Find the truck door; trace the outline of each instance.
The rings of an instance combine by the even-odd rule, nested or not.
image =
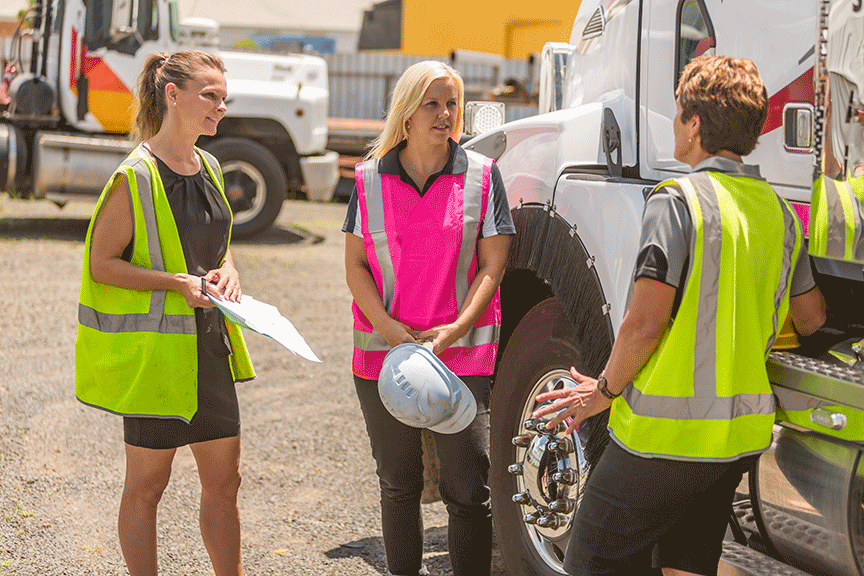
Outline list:
[[[64,116],[70,124],[89,132],[125,133],[131,129],[135,82],[148,54],[158,51],[171,51],[173,44],[170,39],[172,27],[168,17],[168,4],[162,0],[90,0],[85,6],[78,0],[70,0],[67,5],[61,41],[61,88],[60,101]]]
[[[756,63],[768,91],[769,111],[757,149],[744,160],[760,166],[762,174],[785,197],[800,200],[808,199],[812,159],[811,150],[791,149],[784,141],[784,112],[789,105],[805,107],[813,103],[812,71],[815,0],[754,0],[734,2],[718,0],[657,0],[643,4],[642,49],[640,140],[641,176],[652,179],[662,179],[688,172],[690,168],[674,160],[672,126],[675,113],[674,93],[680,73],[688,62],[699,55],[714,53],[750,59]]]
[[[702,54],[713,54],[716,43],[716,37],[711,19],[703,0],[656,0],[643,3],[642,45],[640,83],[640,93],[643,104],[640,111],[640,156],[645,159],[642,177],[658,180],[688,172],[690,168],[674,159],[674,144],[672,124],[676,111],[674,92],[680,72],[691,59]]]

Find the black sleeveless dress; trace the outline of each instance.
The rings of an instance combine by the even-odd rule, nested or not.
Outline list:
[[[239,406],[228,358],[231,351],[222,313],[216,308],[208,309],[196,308],[198,371],[197,393],[198,410],[189,423],[175,418],[124,417],[124,441],[131,445],[154,449],[168,449],[194,443],[235,436],[240,432]],[[230,225],[230,212],[203,164],[200,172],[193,175],[181,175],[174,172],[157,157],[158,169],[178,230],[189,274],[203,276],[210,270],[218,268],[227,250]],[[124,256],[131,256],[131,244]]]

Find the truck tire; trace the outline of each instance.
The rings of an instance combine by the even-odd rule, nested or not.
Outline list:
[[[277,218],[286,195],[288,183],[284,169],[273,153],[261,144],[245,138],[226,137],[217,139],[205,145],[206,150],[215,156],[222,168],[225,184],[225,192],[234,215],[232,238],[239,239],[248,239],[267,229]]]
[[[550,478],[556,470],[554,463],[545,468],[530,465],[526,453],[546,454],[542,435],[535,436],[530,448],[513,446],[513,438],[528,431],[523,425],[537,406],[535,398],[538,393],[556,388],[559,377],[569,376],[569,367],[574,366],[581,371],[588,365],[597,365],[597,359],[583,359],[579,333],[565,315],[561,304],[553,297],[539,303],[526,314],[510,337],[499,366],[491,398],[491,427],[490,434],[491,462],[490,479],[494,524],[501,553],[509,573],[530,576],[546,576],[564,574],[562,566],[575,510],[560,516],[567,519],[553,529],[524,521],[524,515],[536,508],[515,503],[512,496],[527,490],[536,501],[562,497],[561,486]],[[608,442],[608,410],[584,422],[573,438],[575,450],[570,459],[570,468],[576,473],[577,483],[564,489],[564,497],[575,499],[577,507],[592,464],[597,460]],[[507,467],[515,463],[523,463],[521,473],[513,474]],[[595,333],[584,338],[597,338]]]

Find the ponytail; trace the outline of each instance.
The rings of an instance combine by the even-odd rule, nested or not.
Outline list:
[[[137,80],[137,90],[138,108],[131,136],[134,141],[143,141],[153,137],[160,130],[167,107],[165,88],[170,82],[182,89],[186,87],[187,81],[192,79],[202,68],[213,68],[225,73],[224,63],[217,57],[200,51],[181,51],[170,55],[166,53],[154,53],[147,58],[143,70]]]

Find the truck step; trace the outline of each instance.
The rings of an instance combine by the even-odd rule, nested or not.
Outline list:
[[[718,576],[809,576],[807,573],[785,564],[752,549],[729,540],[723,540],[723,550],[718,570]]]
[[[769,378],[773,384],[812,396],[859,409],[864,409],[864,371],[844,365],[835,364],[786,352],[772,352],[769,357],[767,365]]]

